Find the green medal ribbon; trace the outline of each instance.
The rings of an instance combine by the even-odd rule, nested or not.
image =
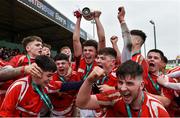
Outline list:
[[[33,82],[32,81],[32,85],[35,90],[40,96],[40,97],[48,108],[51,110],[53,107],[51,102],[48,96],[47,97],[47,93],[46,95],[44,91],[41,87],[42,93],[40,90],[38,86]]]
[[[31,65],[31,62],[30,55],[27,54],[26,56],[28,59],[28,64]]]
[[[129,104],[126,104],[126,109],[128,113],[128,117],[131,118],[132,118],[132,115]],[[140,103],[138,104],[142,105],[143,103],[144,101],[144,93],[142,91],[142,99]],[[139,112],[138,113],[138,118],[140,118],[142,111],[142,106],[141,107],[141,108]]]
[[[47,97],[47,93],[46,95],[45,93],[42,88],[42,93],[40,90],[38,86],[32,81],[32,85],[35,90],[36,92],[37,90],[37,92],[40,96],[40,97],[48,108],[51,109],[53,108],[52,104],[48,96]],[[30,55],[26,54],[28,55],[26,55],[28,59],[28,64],[31,65],[31,62]]]
[[[154,82],[150,75],[151,74],[148,74],[148,78],[149,78],[153,86],[156,90],[158,94],[162,93],[160,92],[160,88],[158,84]]]
[[[135,51],[135,52],[130,55],[133,56],[142,52],[139,50],[137,51]]]
[[[105,80],[109,79],[106,77],[108,76],[104,76],[102,79],[101,83],[100,80],[97,80],[97,84],[102,84],[100,85],[104,84]]]
[[[89,65],[86,65],[86,70],[87,70],[85,75],[83,76],[83,80],[85,80],[89,74],[92,68],[93,64],[93,63]]]
[[[61,82],[66,83],[66,80],[63,78],[65,77],[59,76],[60,81],[63,81]]]

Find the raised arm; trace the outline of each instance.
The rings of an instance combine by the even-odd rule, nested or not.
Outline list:
[[[98,105],[97,99],[95,95],[91,95],[92,87],[93,84],[97,79],[94,78],[98,78],[104,74],[104,70],[99,67],[95,67],[91,73],[89,75],[86,80],[85,80],[78,93],[76,101],[76,105],[81,108],[86,109],[95,109],[100,108],[99,103]]]
[[[122,64],[121,63],[121,53],[119,49],[117,44],[118,40],[118,37],[116,36],[112,36],[110,40],[111,40],[112,45],[113,49],[117,52],[117,55],[116,60],[118,65]]]
[[[82,46],[80,40],[80,24],[82,16],[79,11],[75,11],[74,14],[76,16],[77,20],[75,26],[75,28],[73,34],[73,41],[74,55],[76,57],[78,57],[82,55]]]
[[[119,9],[118,16],[117,15],[119,22],[121,26],[123,41],[124,41],[124,45],[121,57],[121,61],[122,63],[126,61],[131,59],[131,52],[132,44],[130,32],[125,22],[125,18],[124,20],[125,15],[125,11],[124,7],[119,7],[118,11]]]
[[[96,24],[98,39],[99,41],[98,46],[98,50],[102,48],[105,48],[106,44],[105,39],[105,34],[104,29],[101,23],[99,18],[101,14],[101,12],[99,11],[94,11],[94,19]]]

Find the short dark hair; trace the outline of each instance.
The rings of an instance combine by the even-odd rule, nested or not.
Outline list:
[[[161,50],[157,49],[153,49],[149,50],[147,55],[151,52],[159,53],[160,55],[161,60],[165,59],[164,58],[164,54]]]
[[[43,42],[43,47],[45,47],[49,48],[50,51],[51,49],[51,45],[44,43]]]
[[[166,56],[163,56],[162,61],[167,64],[168,62],[168,60]]]
[[[133,60],[129,60],[125,62],[119,66],[116,72],[117,77],[120,79],[125,79],[126,76],[129,75],[134,78],[137,76],[142,75],[143,71],[142,67],[136,62],[132,61]]]
[[[64,60],[69,61],[69,59],[67,55],[63,53],[61,53],[57,54],[54,58],[54,61],[60,60]]]
[[[110,47],[105,47],[107,48],[103,48],[98,51],[98,54],[101,55],[109,55],[115,58],[117,57],[117,53],[114,49]]]
[[[135,35],[140,36],[142,40],[142,45],[145,41],[147,36],[146,35],[142,30],[138,30],[134,29],[136,30],[131,30],[130,33],[131,35]]]
[[[45,55],[39,55],[35,58],[35,62],[43,71],[48,72],[55,72],[57,69],[56,65],[53,59]]]
[[[22,42],[21,42],[24,48],[25,50],[26,48],[26,46],[31,42],[36,41],[43,42],[41,38],[37,36],[29,36],[24,38],[23,38]]]
[[[96,50],[97,52],[98,48],[98,42],[94,40],[90,39],[91,40],[87,40],[83,43],[83,47],[88,46],[93,46]]]

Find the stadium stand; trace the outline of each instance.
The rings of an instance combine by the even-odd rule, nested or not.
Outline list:
[[[20,44],[21,40],[25,37],[29,35],[36,35],[41,37],[45,43],[52,45],[52,50],[59,50],[63,45],[69,46],[73,51],[72,44],[72,36],[75,24],[71,21],[65,16],[61,13],[59,12],[45,1],[43,0],[0,0],[1,7],[0,8],[0,41],[5,41],[7,45],[6,46],[10,43]],[[87,39],[87,33],[83,30],[81,28],[81,40],[82,42]]]

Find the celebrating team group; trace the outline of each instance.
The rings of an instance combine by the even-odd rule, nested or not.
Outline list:
[[[120,6],[117,10],[117,17],[120,25],[118,30],[122,30],[122,39],[124,43],[122,52],[118,47],[117,43],[119,39],[114,34],[110,39],[113,47],[106,47],[106,42],[104,28],[100,21],[101,11],[93,11],[91,14],[96,24],[98,38],[98,42],[91,39],[85,41],[81,44],[80,35],[80,27],[82,16],[81,11],[74,12],[74,15],[77,19],[73,35],[73,55],[68,45],[61,48],[55,57],[51,57],[51,46],[42,42],[44,40],[37,36],[30,36],[26,37],[22,40],[22,44],[26,53],[25,55],[17,55],[8,61],[0,60],[0,116],[13,117],[11,116],[20,117],[87,117],[169,117],[180,116],[179,111],[180,111],[179,94],[180,87],[178,83],[180,79],[180,65],[174,68],[166,71],[166,65],[168,61],[166,57],[162,51],[158,49],[152,49],[148,51],[146,59],[141,54],[141,48],[146,39],[146,34],[141,30],[135,29],[130,31],[125,20],[125,8]]]

